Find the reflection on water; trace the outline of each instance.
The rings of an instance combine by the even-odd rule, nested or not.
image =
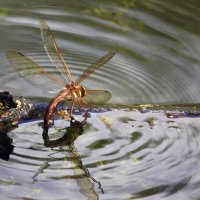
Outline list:
[[[12,139],[9,137],[8,137],[7,133],[10,131],[8,127],[8,129],[6,128],[0,128],[0,158],[4,160],[9,160],[10,154],[12,154],[14,149],[14,146],[12,144]]]
[[[142,198],[159,199],[166,198],[171,199],[176,198],[181,199],[194,198],[199,196],[199,169],[200,165],[198,157],[200,151],[199,146],[200,141],[199,132],[199,118],[182,118],[172,119],[168,118],[164,111],[150,112],[145,113],[136,111],[115,109],[111,111],[103,113],[92,113],[92,117],[87,120],[87,124],[80,116],[76,116],[77,120],[71,122],[68,127],[62,129],[57,127],[66,127],[67,122],[62,120],[55,120],[56,126],[49,129],[49,132],[43,132],[39,122],[28,122],[11,131],[6,138],[6,147],[11,149],[8,144],[9,142],[13,151],[8,161],[1,161],[0,168],[1,196],[7,198],[28,198],[35,194],[37,199],[43,199],[47,197],[50,199],[79,199],[83,198],[92,199],[135,199]],[[11,187],[13,192],[8,195],[7,189]],[[106,125],[109,120],[110,126]],[[23,189],[23,193],[19,192]]]
[[[80,193],[82,193],[88,199],[98,199],[98,195],[95,190],[94,185],[92,182],[93,181],[97,183],[98,183],[100,189],[101,189],[102,193],[104,193],[103,189],[101,187],[101,183],[97,181],[92,177],[90,176],[89,172],[83,165],[79,154],[73,144],[73,143],[78,136],[82,135],[84,130],[83,127],[86,123],[87,119],[86,118],[81,122],[80,122],[76,120],[71,120],[70,122],[70,126],[66,128],[59,130],[59,132],[64,132],[64,135],[60,138],[55,140],[51,140],[49,139],[48,130],[46,129],[43,130],[43,134],[44,144],[47,147],[52,147],[50,148],[58,147],[69,146],[69,156],[73,158],[72,162],[75,166],[73,172],[74,170],[74,174],[73,178],[77,180],[77,184],[80,188]],[[36,173],[33,178],[35,180],[39,173]],[[42,173],[41,168],[38,172]],[[68,159],[67,156],[66,159]]]
[[[103,195],[104,191],[102,187],[101,188],[101,183],[91,176],[88,169],[84,167],[80,156],[75,146],[74,147],[74,142],[79,136],[83,134],[85,128],[82,128],[86,125],[87,117],[82,122],[75,120],[70,120],[70,126],[62,129],[56,129],[56,132],[53,134],[64,135],[58,139],[50,140],[48,133],[48,129],[44,129],[42,134],[44,142],[44,146],[52,148],[58,147],[61,153],[63,151],[68,152],[69,155],[63,158],[64,161],[68,160],[72,163],[73,167],[73,171],[74,175],[69,175],[58,178],[60,179],[64,178],[65,179],[73,179],[77,181],[77,185],[80,189],[79,188],[80,193],[84,195],[88,199],[98,199],[98,195],[95,189],[95,184],[97,184],[100,191]],[[17,153],[13,153],[14,147],[12,144],[13,140],[7,135],[7,132],[12,131],[8,129],[6,133],[5,128],[4,131],[1,130],[0,135],[1,140],[0,149],[0,158],[8,161],[10,154],[17,155]],[[37,170],[32,177],[33,182],[31,183],[35,184],[38,182],[38,178],[43,172],[49,168],[49,162],[47,159]],[[53,155],[58,153],[57,151],[49,153],[49,157],[52,157]],[[53,162],[59,162],[61,158],[55,158]],[[57,180],[56,176],[54,179]]]
[[[58,132],[64,132],[64,135],[60,138],[56,140],[51,141],[49,138],[48,131],[48,129],[44,129],[43,132],[44,145],[47,147],[51,147],[51,148],[60,146],[71,145],[78,136],[82,135],[83,131],[84,131],[83,127],[86,123],[87,119],[85,117],[84,121],[80,122],[76,120],[71,120],[70,122],[70,126],[66,128],[58,130]]]

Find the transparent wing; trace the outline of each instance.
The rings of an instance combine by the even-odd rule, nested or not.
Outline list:
[[[24,78],[30,83],[36,85],[45,89],[50,93],[55,93],[61,90],[62,90],[65,85],[65,82],[54,76],[48,72],[43,68],[39,66],[30,59],[22,54],[16,51],[8,51],[6,54],[7,57],[10,63],[14,69],[18,72],[20,76]]]
[[[44,45],[44,47],[52,63],[54,63],[59,72],[60,72],[65,79],[69,81],[69,83],[72,83],[72,79],[70,71],[67,64],[65,62],[55,41],[54,36],[52,32],[47,24],[44,20],[41,20],[40,23],[41,30],[41,34]]]
[[[82,75],[76,80],[75,84],[79,85],[77,84],[79,84],[85,79],[92,73],[99,68],[104,64],[110,60],[114,55],[116,53],[112,52],[110,52],[108,53],[99,59],[94,63],[88,67],[89,68],[85,70],[87,71],[84,71]]]
[[[87,90],[88,92],[88,96],[87,94],[84,98],[83,96],[83,100],[84,100],[89,104],[103,104],[107,102],[107,101],[111,99],[112,96],[110,92],[102,90]]]

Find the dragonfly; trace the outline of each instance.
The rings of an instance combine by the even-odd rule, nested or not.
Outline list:
[[[58,104],[67,101],[71,101],[70,117],[72,117],[73,110],[76,105],[81,109],[88,106],[89,102],[103,103],[107,102],[111,97],[111,93],[105,90],[100,90],[88,89],[80,84],[87,78],[95,71],[111,59],[115,54],[114,52],[109,52],[92,64],[84,71],[76,81],[73,81],[70,69],[61,54],[61,52],[56,43],[53,32],[50,29],[45,20],[40,20],[40,26],[41,34],[45,50],[52,63],[54,64],[60,76],[59,77],[55,75],[51,72],[47,70],[43,67],[38,65],[28,57],[19,52],[14,50],[10,50],[6,52],[7,58],[13,68],[18,72],[20,76],[27,80],[30,83],[46,89],[49,93],[58,94],[53,98],[52,98],[47,107],[44,114],[44,128],[49,128],[51,119],[56,109]]]

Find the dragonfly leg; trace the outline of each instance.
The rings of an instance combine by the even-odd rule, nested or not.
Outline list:
[[[85,112],[82,102],[84,103],[86,102],[82,101],[81,97],[80,99],[77,99],[77,103],[78,103],[80,109],[84,112]]]
[[[87,102],[82,99],[80,99],[81,102],[88,107],[88,104],[86,103]]]
[[[55,123],[55,118],[54,113],[52,117],[52,121],[51,125],[53,126]]]
[[[81,104],[80,99],[77,99],[77,102],[80,109],[83,109],[83,106]]]
[[[71,118],[72,116],[72,114],[74,106],[75,100],[72,100],[72,103],[70,113]]]
[[[81,106],[83,111],[84,111],[83,115],[86,119],[87,118],[90,116],[87,110],[83,109],[83,106]],[[88,107],[88,104],[82,99],[81,98],[79,103],[82,104],[83,104]]]

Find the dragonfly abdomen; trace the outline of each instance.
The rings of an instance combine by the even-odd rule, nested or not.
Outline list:
[[[48,128],[49,126],[51,117],[55,110],[58,104],[59,103],[65,100],[65,99],[69,94],[70,91],[67,89],[62,90],[56,97],[55,97],[51,100],[45,112],[44,117],[44,128]]]

